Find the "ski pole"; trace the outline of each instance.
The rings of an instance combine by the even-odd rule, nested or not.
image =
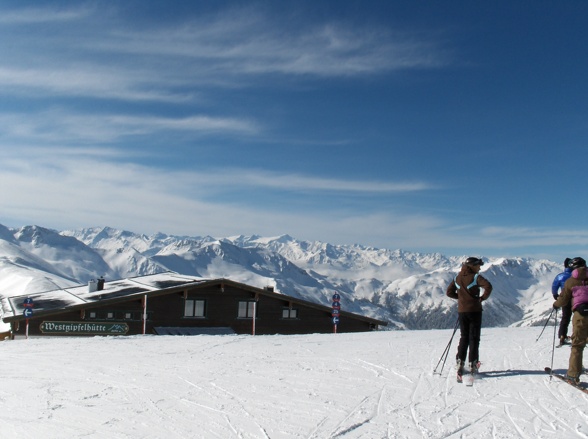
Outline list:
[[[552,315],[555,308],[552,307],[551,312],[548,317],[548,318],[545,323],[541,332],[536,340],[536,342],[540,339],[548,323],[551,318]]]
[[[455,334],[459,325],[459,316],[458,318],[455,325],[454,330],[449,342],[441,356],[433,372],[434,375],[436,372],[437,368],[443,359],[443,363],[440,372],[439,370],[439,375],[441,375],[443,369],[448,355],[449,353],[451,344]]]
[[[553,373],[554,354],[555,344],[557,329],[557,309],[555,309],[555,315],[554,334],[553,338],[552,355],[551,361],[550,376],[550,380],[552,379]]]

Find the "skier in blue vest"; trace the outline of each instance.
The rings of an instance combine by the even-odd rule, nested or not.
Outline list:
[[[461,270],[447,288],[446,295],[458,301],[458,310],[460,329],[461,334],[456,358],[458,379],[463,375],[465,360],[469,350],[469,366],[472,373],[476,373],[480,365],[479,358],[479,348],[482,320],[482,302],[488,299],[492,291],[492,286],[490,282],[479,274],[483,261],[476,257],[469,257],[462,265]],[[485,291],[481,296],[480,292],[481,288]]]
[[[571,258],[566,258],[564,262],[564,271],[558,274],[554,279],[552,285],[552,294],[555,300],[558,299],[560,292],[563,292],[564,286],[567,279],[569,279],[572,273],[572,269],[570,266]],[[560,346],[566,343],[568,330],[572,315],[572,306],[571,301],[569,303],[561,308],[562,312],[558,335],[560,343]]]

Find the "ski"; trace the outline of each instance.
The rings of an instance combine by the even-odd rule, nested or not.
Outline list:
[[[551,375],[556,377],[572,386],[581,391],[587,394],[588,394],[588,388],[582,386],[582,383],[578,384],[576,384],[573,382],[569,380],[564,376],[560,374],[554,373],[551,368],[547,367],[544,368],[545,372]]]
[[[475,366],[474,368],[470,367],[470,370],[466,377],[464,381],[467,387],[468,386],[473,386],[475,379],[475,378],[478,373],[479,369],[481,366],[481,362],[478,361]]]
[[[463,380],[465,385],[470,387],[473,386],[475,377],[475,374],[473,373],[469,373],[465,375],[465,379]]]

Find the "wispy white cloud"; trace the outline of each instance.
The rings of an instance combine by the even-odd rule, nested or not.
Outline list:
[[[407,32],[392,32],[383,28],[359,28],[343,23],[324,23],[308,25],[285,32],[282,27],[285,23],[278,23],[256,10],[247,9],[212,17],[208,16],[171,28],[142,31],[112,33],[109,38],[87,43],[95,49],[132,54],[145,54],[167,58],[175,57],[206,61],[205,74],[223,75],[280,73],[289,75],[352,76],[405,69],[440,68],[450,62],[447,49],[440,46],[439,39],[434,36]]]
[[[0,66],[0,84],[6,87],[0,93],[7,94],[16,94],[38,97],[47,96],[90,97],[102,100],[107,99],[113,99],[131,101],[156,101],[175,103],[180,103],[195,99],[194,95],[169,91],[165,83],[155,72],[137,71],[123,65],[109,67],[86,64],[82,65],[76,64],[68,67],[63,65],[59,67],[44,65],[33,68],[22,68],[10,66]]]
[[[77,173],[79,169],[92,168],[91,172],[84,171],[84,178],[102,180],[106,178],[113,179],[118,187],[125,181],[129,182],[143,180],[148,175],[149,184],[156,182],[156,186],[170,196],[176,193],[200,194],[205,193],[223,193],[248,187],[266,190],[308,193],[336,192],[345,193],[388,194],[406,193],[438,189],[426,182],[396,182],[327,178],[310,175],[273,172],[261,169],[235,168],[215,168],[195,171],[182,169],[166,170],[130,163],[124,160],[133,154],[131,152],[114,148],[86,148],[68,147],[52,148],[49,155],[45,147],[29,147],[17,150],[8,148],[3,151],[3,162],[0,167],[8,172],[17,172],[18,167],[24,169],[37,168],[35,175],[44,175],[49,170],[74,179],[83,177]],[[71,186],[78,189],[83,186],[81,182]],[[114,170],[105,173],[104,169]]]
[[[145,131],[166,130],[195,131],[213,132],[227,132],[254,133],[259,131],[259,125],[255,122],[242,119],[223,117],[216,117],[201,115],[175,118],[166,117],[116,116],[110,116],[106,118],[109,123],[120,126],[140,127]]]
[[[436,189],[431,184],[421,181],[403,182],[368,181],[362,180],[327,178],[301,174],[283,172],[279,173],[260,169],[243,169],[228,168],[220,170],[214,170],[202,173],[187,175],[184,181],[189,182],[196,186],[206,185],[206,181],[214,181],[216,186],[221,187],[227,186],[241,187],[245,186],[258,187],[275,190],[311,192],[322,192],[326,191],[352,193],[371,193],[375,194],[390,193],[401,193],[431,190]],[[210,179],[222,174],[224,178],[220,181]]]
[[[480,235],[483,239],[489,239],[489,246],[493,240],[498,239],[502,241],[507,241],[513,245],[517,246],[532,245],[561,246],[581,244],[588,245],[588,230],[582,229],[558,229],[543,227],[520,227],[516,226],[510,227],[504,227],[490,226],[481,228]]]
[[[93,114],[89,113],[75,114],[62,108],[37,112],[0,114],[0,127],[2,131],[0,138],[27,143],[43,141],[52,143],[77,144],[108,143],[118,141],[125,137],[132,136],[142,136],[164,132],[169,136],[174,132],[190,132],[196,134],[218,133],[238,135],[252,135],[262,130],[259,124],[251,120],[226,117],[216,117],[205,115],[192,115],[184,117],[167,117],[147,115],[107,114]]]
[[[19,8],[20,4],[15,4],[18,8],[10,9],[3,9],[0,15],[0,25],[14,25],[33,24],[77,21],[81,19],[86,18],[95,12],[95,8],[91,7],[87,4],[79,6],[65,8],[61,7],[57,8],[53,7],[29,7]]]

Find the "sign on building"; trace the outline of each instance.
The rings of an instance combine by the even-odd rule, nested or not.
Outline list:
[[[99,322],[78,322],[56,321],[43,321],[40,326],[41,332],[45,334],[76,335],[121,335],[126,334],[129,330],[127,323]]]

